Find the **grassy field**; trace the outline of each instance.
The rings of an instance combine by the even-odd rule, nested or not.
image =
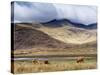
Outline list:
[[[81,63],[76,63],[76,61],[74,60],[70,60],[66,61],[68,60],[64,61],[66,60],[62,61],[58,61],[54,60],[56,61],[52,60],[54,61],[49,61],[49,64],[45,64],[41,63],[43,64],[37,63],[36,64],[32,62],[34,61],[32,60],[25,60],[27,61],[23,60],[18,61],[20,60],[16,61],[14,61],[14,64],[12,61],[12,67],[13,65],[14,69],[12,69],[14,73],[27,73],[36,72],[34,73],[39,72],[45,72],[56,71],[60,71],[75,70],[80,70],[89,69],[93,69],[97,68],[97,64],[95,59],[91,59],[93,60],[85,60],[85,62]]]
[[[34,63],[33,60],[14,60],[11,65],[12,65],[12,69],[13,71],[11,72],[16,73],[29,73],[36,72],[34,73],[40,72],[44,72],[59,71],[77,70],[92,69],[98,68],[97,67],[97,60],[96,62],[97,54],[97,50],[96,46],[92,45],[94,46],[83,45],[82,46],[69,48],[62,49],[58,48],[60,49],[55,48],[51,49],[53,48],[40,48],[24,49],[12,50],[12,59],[19,58],[45,58],[49,59],[48,62],[49,60],[49,64],[47,64],[41,63],[43,64],[38,63]],[[83,56],[85,59],[85,61],[81,63],[77,63],[76,60],[76,59],[71,60],[71,59],[68,60],[64,59],[64,58],[68,57],[66,58],[71,57],[75,57],[73,58],[77,57],[77,58],[81,56]],[[53,60],[53,57],[57,57],[56,59],[54,58]],[[86,58],[90,57],[89,58],[89,59]],[[63,60],[62,59],[63,57]]]
[[[12,55],[17,56],[26,56],[39,55],[69,55],[67,54],[71,55],[75,54],[73,55],[78,54],[78,55],[81,54],[97,54],[97,50],[96,47],[90,47],[76,48],[78,47],[74,48],[62,49],[58,49],[54,48],[56,49],[48,48],[39,48],[25,49],[21,49],[12,51]]]

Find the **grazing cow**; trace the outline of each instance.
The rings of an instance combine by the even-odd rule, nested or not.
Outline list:
[[[84,57],[78,57],[76,61],[78,63],[83,63],[84,61]]]
[[[45,60],[36,60],[36,59],[32,61],[34,64],[49,64],[48,60],[43,61]]]
[[[38,64],[48,64],[50,63],[46,60],[40,60],[39,59]]]
[[[49,64],[48,60],[46,60],[45,59],[44,64]]]
[[[32,62],[35,64],[39,63],[38,62],[35,58]]]

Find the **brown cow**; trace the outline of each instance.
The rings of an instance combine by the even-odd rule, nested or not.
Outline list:
[[[49,63],[46,59],[45,61],[41,60],[36,60],[36,59],[32,61],[34,64],[49,64]]]
[[[35,64],[43,64],[45,62],[43,61],[34,59],[32,62]]]
[[[39,60],[38,63],[41,64],[48,64],[50,63],[46,60]]]
[[[35,64],[39,63],[38,62],[35,58],[32,62]]]
[[[84,61],[84,57],[78,57],[76,61],[78,63],[83,63]]]
[[[45,59],[44,64],[48,64],[50,63],[46,60]]]

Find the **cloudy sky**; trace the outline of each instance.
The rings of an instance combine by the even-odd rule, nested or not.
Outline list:
[[[97,21],[97,8],[96,6],[92,6],[76,5],[72,5],[58,4],[44,3],[40,3],[24,2],[15,2],[11,4],[11,7],[13,8],[14,6],[14,10],[12,9],[12,15],[13,19],[12,17],[12,22],[36,22],[36,23],[39,22],[46,22],[56,19],[67,19],[73,22],[78,23],[84,24],[86,25],[94,23],[98,22]]]

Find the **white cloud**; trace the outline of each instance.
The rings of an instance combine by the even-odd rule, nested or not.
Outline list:
[[[58,12],[58,16],[59,20],[61,18],[66,18],[74,22],[85,24],[87,24],[96,23],[97,21],[97,11],[96,7],[92,6],[84,6],[80,5],[82,6],[78,5],[59,5],[55,4],[55,6]]]
[[[53,4],[44,4],[42,5],[38,3],[34,3],[33,5],[33,2],[31,7],[29,7],[25,5],[23,5],[23,6],[17,3],[15,3],[14,6],[14,21],[19,20],[23,22],[44,22],[49,21],[55,18],[56,18],[56,16],[57,14],[55,8],[51,5]]]
[[[17,22],[15,21],[26,22],[45,22],[55,19],[61,19],[65,18],[63,19],[68,19],[74,22],[85,24],[87,25],[92,23],[96,23],[97,21],[97,8],[94,6],[88,6],[76,5],[72,5],[56,4],[40,3],[30,3],[28,4],[24,3],[20,4],[19,2],[15,2],[14,7],[15,8],[14,11],[14,21]]]

